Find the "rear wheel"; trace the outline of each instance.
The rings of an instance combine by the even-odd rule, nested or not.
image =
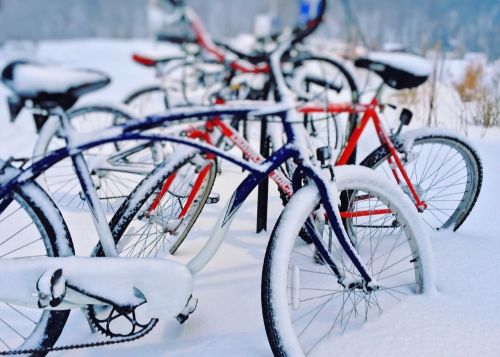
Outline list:
[[[433,229],[450,229],[457,230],[464,222],[475,205],[481,189],[482,181],[482,165],[478,155],[470,146],[458,138],[441,134],[423,134],[416,137],[406,152],[399,155],[409,177],[419,196],[428,206],[422,214],[425,223]],[[387,160],[390,154],[387,148],[383,146],[376,150],[360,164],[384,173],[391,180],[395,180],[390,168]],[[405,192],[410,195],[409,189]]]
[[[300,98],[310,103],[315,103],[326,108],[328,104],[353,104],[357,102],[359,94],[356,82],[344,64],[331,58],[315,56],[299,56],[299,60],[292,60],[294,67],[293,76],[290,80],[291,88],[298,94]],[[308,130],[314,148],[328,147],[334,157],[339,152],[349,134],[350,129],[356,120],[356,114],[351,115],[347,113],[334,114],[326,113],[304,114],[304,122]]]
[[[340,246],[329,224],[315,224],[337,267],[345,278],[343,284],[339,284],[339,278],[328,264],[323,263],[313,244],[306,244],[299,236],[299,231],[309,217],[320,217],[317,205],[319,198],[316,187],[305,187],[297,192],[286,207],[273,231],[264,262],[262,286],[262,298],[263,314],[267,335],[275,356],[329,355],[328,342],[348,331],[355,331],[368,321],[412,295],[421,293],[424,289],[424,280],[427,276],[423,269],[428,261],[424,249],[420,249],[425,234],[418,222],[418,218],[410,203],[397,189],[391,191],[384,189],[383,180],[373,182],[369,176],[363,178],[345,174],[349,168],[336,168],[338,190],[342,192],[349,192],[351,199],[349,209],[341,214],[349,216],[351,230],[349,237],[358,254],[376,282],[377,289],[371,291],[358,284],[350,284],[346,282],[359,282],[361,277]]]
[[[0,230],[2,238],[0,238],[0,258],[7,259],[50,256],[54,257],[74,255],[72,243],[66,226],[60,213],[46,194],[35,183],[28,183],[16,189],[11,196],[0,201]],[[0,351],[10,351],[32,349],[42,349],[42,351],[30,353],[34,356],[44,356],[48,352],[43,352],[43,348],[48,348],[54,345],[59,337],[69,315],[69,311],[47,311],[22,307],[7,303],[0,302]]]

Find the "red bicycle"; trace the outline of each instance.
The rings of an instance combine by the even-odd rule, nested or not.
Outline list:
[[[401,134],[402,128],[410,123],[413,114],[408,110],[403,108],[400,118],[401,124],[396,133],[389,133],[385,128],[378,113],[385,107],[379,102],[382,86],[388,85],[396,89],[412,88],[424,83],[427,78],[426,74],[419,75],[393,65],[382,55],[356,60],[356,66],[372,70],[382,77],[383,83],[369,104],[316,104],[308,103],[297,108],[310,122],[305,124],[314,126],[314,122],[321,119],[311,118],[311,114],[327,114],[330,121],[330,115],[345,113],[357,119],[339,156],[335,161],[335,165],[344,165],[353,162],[357,145],[368,124],[372,122],[381,145],[362,160],[360,164],[386,173],[389,185],[393,179],[410,197],[426,223],[433,229],[448,229],[457,230],[463,223],[473,208],[480,192],[482,183],[482,165],[479,156],[466,140],[447,131],[432,129],[414,130]],[[262,159],[261,155],[255,152],[233,126],[227,125],[220,118],[208,121],[203,127],[188,130],[187,135],[218,145],[228,141],[239,148],[248,159],[258,163]],[[343,218],[349,218],[389,214],[389,210],[351,210],[352,198],[343,199],[341,214]],[[292,191],[289,179],[280,172],[274,172],[270,177],[274,180],[282,193],[290,196]],[[317,152],[318,160],[323,162],[329,160],[330,149],[318,148]],[[215,131],[220,132],[217,141],[212,140]],[[204,168],[196,182],[208,171]],[[191,195],[196,195],[196,184]],[[163,190],[169,190],[167,182]],[[364,198],[356,196],[356,201]],[[161,200],[161,194],[157,199]]]

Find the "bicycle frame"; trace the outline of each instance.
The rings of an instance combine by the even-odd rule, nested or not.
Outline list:
[[[321,113],[340,114],[344,113],[355,114],[364,114],[358,124],[351,132],[349,139],[341,154],[337,160],[335,165],[344,165],[350,163],[350,159],[365,128],[369,121],[373,120],[378,137],[382,145],[386,145],[390,153],[388,160],[389,165],[397,183],[400,184],[403,180],[409,189],[413,200],[418,210],[422,212],[427,208],[427,204],[420,198],[407,173],[399,157],[390,137],[385,131],[376,110],[380,106],[375,95],[370,104],[365,105],[357,103],[353,106],[350,104],[329,104],[326,106],[306,106],[299,109],[299,112],[306,114],[317,113]],[[197,44],[203,49],[214,56],[216,60],[222,63],[226,62],[227,58],[223,50],[217,46],[208,33],[197,15],[189,6],[185,8],[186,20],[191,26],[195,36]],[[229,68],[234,71],[238,71],[242,73],[270,73],[270,66],[247,66],[235,61],[229,62]],[[231,133],[226,136],[231,137],[235,133]],[[241,139],[235,136],[235,140],[239,141]],[[244,153],[244,149],[240,148]],[[401,175],[402,179],[398,176]]]
[[[257,164],[265,160],[263,156],[254,150],[248,142],[240,135],[238,131],[231,126],[227,124],[219,118],[215,118],[206,122],[204,129],[196,128],[189,129],[186,135],[191,138],[202,140],[212,145],[216,144],[210,135],[216,128],[221,134],[221,135],[240,149],[244,156],[252,162]],[[189,195],[185,205],[178,218],[183,218],[194,200],[203,181],[210,167],[209,162],[201,171],[197,178],[192,190]],[[284,175],[279,170],[275,170],[268,175],[284,193],[289,197],[293,195],[293,191],[292,182]],[[352,218],[372,215],[392,213],[390,210],[373,210],[371,211],[358,211],[354,212],[348,211],[341,211],[339,215],[343,218]],[[152,213],[168,190],[175,176],[173,175],[168,178],[157,197],[151,206],[150,210]]]
[[[222,214],[202,254],[189,264],[189,269],[194,273],[201,269],[216,252],[224,237],[236,212],[254,188],[288,159],[293,158],[298,162],[300,171],[305,173],[316,185],[322,200],[325,204],[325,211],[346,253],[356,266],[367,283],[373,280],[368,273],[344,231],[341,221],[333,218],[339,216],[338,208],[329,202],[336,202],[334,194],[329,186],[333,183],[328,178],[324,178],[320,170],[311,164],[300,148],[300,144],[295,142],[300,134],[297,130],[303,130],[300,124],[292,124],[287,121],[283,106],[278,106],[266,111],[260,104],[258,107],[239,109],[229,106],[221,106],[175,110],[169,116],[153,116],[139,122],[126,123],[121,126],[112,128],[102,132],[93,139],[89,139],[89,135],[82,135],[72,132],[68,137],[68,146],[51,153],[44,158],[32,164],[32,166],[3,183],[0,189],[0,200],[6,197],[17,186],[34,179],[45,170],[64,158],[72,157],[76,170],[99,232],[99,238],[107,256],[117,256],[117,251],[103,212],[99,210],[100,204],[83,156],[83,151],[103,144],[129,140],[159,141],[171,142],[186,145],[202,152],[215,155],[231,162],[248,171],[249,175],[237,188]],[[276,152],[268,159],[257,164],[250,162],[212,146],[192,139],[166,135],[142,133],[142,131],[173,121],[192,120],[192,118],[250,115],[252,111],[256,115],[278,115],[282,120],[290,142]],[[317,237],[313,237],[320,253],[328,264],[335,268],[335,263],[321,240]],[[61,110],[60,114],[64,119],[65,115]],[[344,277],[339,276],[339,281]]]
[[[323,172],[310,161],[303,124],[293,120],[295,113],[293,100],[279,69],[283,54],[295,40],[291,37],[272,55],[269,65],[275,72],[276,88],[282,100],[282,104],[264,107],[262,103],[245,106],[241,105],[233,106],[229,105],[197,108],[182,108],[175,110],[164,116],[150,116],[141,121],[129,121],[123,124],[98,133],[80,134],[74,131],[65,112],[60,108],[53,109],[50,114],[58,116],[66,136],[67,146],[51,153],[34,163],[24,171],[14,171],[13,177],[0,175],[0,204],[11,200],[10,194],[17,186],[29,183],[51,166],[65,158],[71,157],[76,172],[96,226],[100,241],[105,255],[109,257],[117,257],[118,253],[114,240],[83,155],[84,151],[100,145],[130,140],[152,142],[169,142],[186,145],[192,150],[174,154],[174,159],[166,163],[174,168],[177,160],[191,157],[199,152],[216,156],[229,161],[250,172],[236,189],[222,212],[206,244],[201,252],[186,266],[191,276],[197,272],[214,256],[223,240],[237,212],[250,193],[268,176],[289,159],[293,159],[297,165],[293,181],[293,190],[299,189],[304,178],[317,188],[319,198],[323,204],[324,213],[345,254],[359,273],[361,282],[346,281],[345,277],[337,268],[334,259],[310,219],[306,223],[306,229],[322,260],[336,274],[339,283],[345,286],[359,286],[368,289],[376,289],[377,283],[361,260],[344,228],[338,207],[338,200],[333,171],[329,170],[330,177],[325,176]],[[257,116],[278,116],[282,122],[288,141],[285,145],[276,151],[266,160],[255,163],[246,161],[211,145],[194,139],[168,135],[148,133],[147,130],[159,127],[166,123],[179,122],[210,117],[220,118],[224,116]],[[15,259],[0,260],[0,268],[16,265]],[[60,258],[40,258],[41,261],[58,261]],[[19,276],[23,276],[24,272],[18,272]],[[31,294],[28,299],[33,300]]]
[[[348,163],[368,123],[372,121],[374,125],[378,138],[381,144],[387,146],[390,154],[388,161],[389,165],[397,183],[400,184],[404,181],[410,191],[414,203],[419,211],[422,212],[427,208],[427,204],[421,200],[404,167],[390,136],[385,130],[377,111],[380,105],[375,95],[369,104],[355,104],[354,106],[350,104],[330,104],[326,106],[321,106],[307,105],[299,109],[299,112],[306,114],[319,113],[323,113],[340,114],[345,113],[362,114],[362,116],[353,130],[345,146],[341,152],[335,164],[336,165],[344,165]]]

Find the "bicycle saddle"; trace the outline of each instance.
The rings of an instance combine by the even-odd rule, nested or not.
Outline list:
[[[4,69],[1,75],[1,81],[15,93],[22,100],[31,100],[36,105],[44,107],[56,104],[61,106],[64,109],[68,109],[83,95],[104,87],[110,83],[110,78],[104,74],[95,70],[72,69],[56,66],[43,65],[32,62],[24,61],[14,61],[7,65]]]
[[[366,57],[356,59],[354,63],[356,67],[368,69],[378,74],[387,85],[398,90],[418,87],[426,81],[430,75],[432,70],[431,66],[427,60],[419,56],[407,53],[388,52],[388,53],[375,52]]]

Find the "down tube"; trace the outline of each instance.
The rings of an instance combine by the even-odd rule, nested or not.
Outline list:
[[[368,270],[349,239],[340,219],[339,221],[340,213],[338,207],[337,207],[331,203],[336,202],[335,195],[328,186],[321,174],[314,166],[304,166],[307,175],[312,178],[317,187],[319,192],[330,223],[339,242],[345,252],[367,284],[373,280],[368,271]],[[325,254],[324,249],[320,249],[320,254]],[[325,261],[329,261],[329,257],[324,257]]]
[[[188,267],[191,272],[195,274],[199,271],[208,263],[218,250],[227,233],[238,210],[249,195],[269,174],[276,169],[286,160],[294,155],[295,151],[285,146],[276,152],[267,160],[263,162],[260,166],[266,167],[264,172],[255,172],[246,177],[233,194],[228,202],[225,206],[214,227],[207,242],[198,255],[193,260],[189,262]]]

